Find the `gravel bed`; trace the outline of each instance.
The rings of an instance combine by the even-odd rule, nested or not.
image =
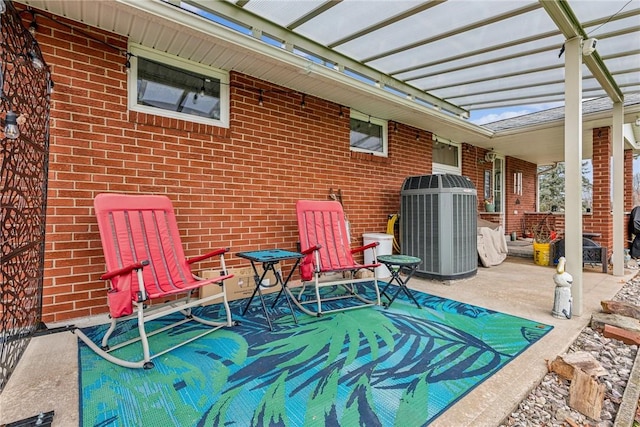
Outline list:
[[[612,427],[639,347],[627,345],[619,341],[603,337],[600,333],[587,326],[570,347],[568,352],[585,351],[591,353],[610,374],[599,378],[606,386],[605,397],[602,411],[599,420],[590,419],[584,415],[568,407],[570,381],[563,379],[553,372],[546,374],[539,385],[531,391],[527,397],[521,401],[516,410],[503,420],[501,427],[512,426],[524,427],[537,426],[568,426],[573,425],[603,427]],[[632,280],[625,284],[613,299],[633,304],[640,305],[640,276],[636,275]]]

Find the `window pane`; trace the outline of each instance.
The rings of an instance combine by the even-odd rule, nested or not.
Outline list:
[[[214,119],[220,119],[220,80],[153,61],[142,57],[138,57],[137,101],[139,105],[151,106],[156,108]]]
[[[351,118],[350,146],[354,148],[358,148],[366,151],[383,152],[383,131],[382,126],[373,123],[362,121],[357,119]]]
[[[501,158],[496,158],[494,161],[493,172],[494,170],[494,188],[493,192],[494,202],[494,206],[495,212],[501,212],[503,211],[502,207],[503,191],[502,192],[503,184],[503,164],[504,160]]]
[[[437,163],[455,167],[459,167],[458,160],[458,147],[453,145],[445,144],[434,140],[433,145],[433,163]]]

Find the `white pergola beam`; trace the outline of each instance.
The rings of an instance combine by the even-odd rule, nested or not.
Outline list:
[[[584,40],[587,39],[587,35],[571,8],[568,1],[564,0],[549,1],[547,0],[538,0],[567,40],[579,37]],[[612,100],[614,102],[622,102],[624,98],[622,92],[618,86],[599,55],[597,51],[583,58],[586,66]]]
[[[621,109],[624,98],[621,91],[600,57],[596,52],[583,58],[582,43],[588,36],[566,0],[549,1],[539,0],[545,10],[566,38],[565,47],[565,192],[565,250],[567,261],[567,269],[572,273],[574,280],[572,290],[574,315],[581,315],[583,310],[582,259],[582,190],[581,186],[582,134],[582,60],[613,102]],[[613,169],[620,171],[614,174],[614,210],[613,214],[614,248],[621,248],[614,252],[614,274],[624,274],[619,269],[623,265],[615,259],[622,260],[622,250],[623,214],[621,206],[623,197],[623,181],[620,177],[623,167]],[[622,147],[617,144],[622,138],[622,123],[618,126],[618,120],[622,120],[621,110],[618,119],[614,116],[614,159],[623,160]]]

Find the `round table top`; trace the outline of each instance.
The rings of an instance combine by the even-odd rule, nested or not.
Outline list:
[[[382,263],[391,265],[410,266],[419,264],[423,261],[420,258],[407,255],[397,254],[392,255],[381,255],[377,256],[377,260]]]

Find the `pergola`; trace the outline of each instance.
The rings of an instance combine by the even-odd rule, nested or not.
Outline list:
[[[132,42],[218,68],[233,70],[362,111],[367,115],[428,130],[447,139],[465,142],[538,164],[560,161],[566,162],[566,254],[574,279],[574,314],[582,314],[582,266],[581,159],[590,154],[590,129],[600,126],[613,127],[613,186],[614,248],[624,248],[623,205],[623,152],[625,144],[638,149],[640,102],[625,103],[625,95],[640,93],[640,0],[552,1],[481,1],[432,0],[426,1],[290,0],[275,1],[145,0],[24,0],[25,4],[127,37]],[[472,124],[468,119],[470,110],[529,105],[535,104],[564,105],[564,117],[542,127],[534,126],[506,132]],[[613,108],[583,117],[582,99],[609,97]],[[614,274],[623,275],[623,251],[614,251]]]

